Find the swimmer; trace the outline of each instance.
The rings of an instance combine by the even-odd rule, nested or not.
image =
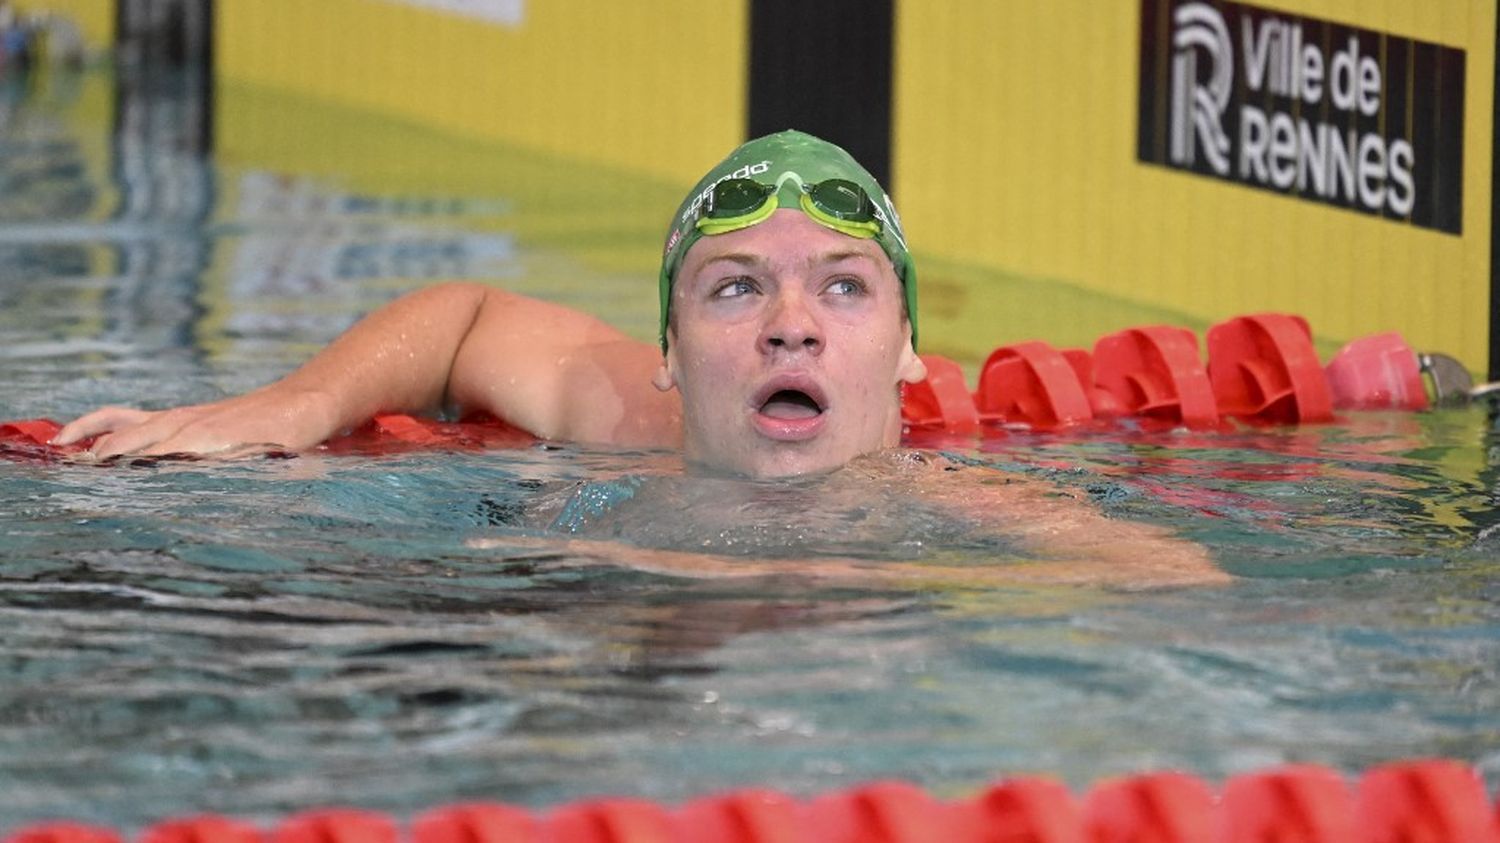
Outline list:
[[[916,274],[893,203],[874,178],[841,148],[803,133],[788,130],[744,143],[698,182],[670,220],[659,278],[661,309],[659,345],[639,341],[584,313],[475,284],[447,283],[410,294],[371,314],[286,378],[239,397],[163,411],[105,407],[65,425],[54,441],[64,446],[94,435],[93,455],[242,454],[248,449],[307,449],[380,413],[487,413],[546,440],[680,449],[693,474],[763,479],[826,474],[856,461],[889,463],[899,475],[917,465],[900,457],[900,386],[926,377],[917,353]],[[1223,581],[1201,548],[1146,526],[1111,519],[1043,484],[981,479],[958,488],[924,458],[917,473],[930,479],[899,484],[905,491],[946,502],[1045,550],[1032,572],[1047,580],[1180,584]],[[702,553],[675,555],[668,548],[652,558],[662,566],[711,570],[716,560]]]
[[[155,412],[110,406],[66,424],[54,441],[62,446],[96,434],[94,456],[241,453],[248,446],[303,451],[380,413],[485,412],[544,439],[626,446],[681,448],[688,462],[701,470],[768,478],[830,471],[859,455],[897,446],[901,432],[899,386],[923,380],[926,371],[914,350],[916,277],[896,212],[875,179],[842,149],[803,133],[788,131],[747,142],[699,181],[671,219],[660,276],[661,347],[638,341],[585,313],[475,284],[447,283],[408,295],[370,315],[288,377],[252,392],[216,402]]]

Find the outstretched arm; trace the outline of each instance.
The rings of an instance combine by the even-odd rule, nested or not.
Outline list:
[[[486,411],[540,437],[615,444],[671,445],[681,436],[678,396],[656,392],[649,380],[660,359],[658,350],[578,311],[475,284],[449,283],[412,293],[371,314],[286,378],[246,394],[211,403],[154,412],[107,406],[66,425],[54,441],[63,445],[103,433],[92,448],[100,458],[118,454],[217,453],[252,447],[307,448],[384,412],[429,412],[449,403],[466,412]]]
[[[980,467],[960,472],[974,476],[961,482],[944,482],[944,471],[924,475],[925,493],[967,514],[981,530],[996,532],[1019,541],[1035,558],[1006,567],[1004,577],[1017,581],[1108,585],[1126,589],[1168,586],[1225,584],[1233,579],[1214,564],[1205,547],[1158,526],[1107,517],[1091,502],[1049,482]]]
[[[470,539],[467,546],[479,549],[498,549],[511,553],[530,548],[545,553],[550,565],[617,565],[648,572],[692,579],[731,579],[765,577],[792,577],[828,585],[908,585],[919,588],[985,588],[1011,584],[1089,586],[1126,591],[1222,585],[1233,579],[1214,567],[1201,549],[1187,544],[1153,547],[1134,544],[1135,550],[1166,550],[1154,557],[1094,555],[1086,551],[1064,561],[1046,560],[963,566],[823,556],[812,559],[756,558],[728,557],[697,551],[642,547],[617,541],[564,537],[534,538],[511,536]]]

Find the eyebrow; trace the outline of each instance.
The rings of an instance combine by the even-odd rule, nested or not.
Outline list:
[[[705,267],[718,262],[728,262],[751,267],[760,266],[766,263],[765,259],[760,255],[745,253],[730,252],[713,256],[704,262]]]

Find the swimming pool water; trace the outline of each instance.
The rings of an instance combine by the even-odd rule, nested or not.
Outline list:
[[[1339,425],[1205,435],[1124,430],[949,443],[958,458],[1053,481],[1118,517],[1159,524],[1204,545],[1236,581],[1225,587],[1136,592],[1074,587],[763,577],[687,577],[643,569],[628,543],[590,554],[518,515],[558,485],[675,471],[673,455],[551,446],[501,451],[114,465],[0,463],[0,829],[59,815],[129,827],[205,809],[262,818],[329,803],[406,811],[469,798],[541,806],[603,792],[672,800],[753,783],[807,794],[892,776],[953,796],[1003,774],[1049,772],[1080,788],[1108,775],[1172,767],[1215,778],[1284,761],[1312,761],[1354,772],[1387,759],[1444,754],[1500,777],[1500,439],[1478,408],[1420,414],[1356,413]],[[602,221],[567,196],[506,189],[504,178],[387,192],[327,170],[181,155],[153,134],[89,117],[89,76],[68,86],[8,91],[0,141],[0,418],[69,417],[105,402],[165,406],[245,390],[285,372],[368,309],[436,277],[470,276],[594,309],[649,337],[656,222]],[[888,550],[856,525],[833,537],[823,516],[861,505],[848,493],[774,527],[811,554],[868,540],[872,558]],[[629,540],[689,550],[720,534],[718,525],[673,522],[670,511]],[[355,114],[371,144],[450,144]],[[722,481],[684,479],[683,497],[723,495]]]

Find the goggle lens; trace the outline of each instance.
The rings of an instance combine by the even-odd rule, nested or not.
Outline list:
[[[714,220],[744,215],[758,210],[775,190],[774,186],[762,184],[750,179],[737,178],[726,180],[715,185],[704,206],[703,215]]]
[[[840,220],[852,222],[870,222],[876,218],[873,201],[863,189],[852,181],[834,178],[809,186],[808,195],[814,205],[820,210]]]

